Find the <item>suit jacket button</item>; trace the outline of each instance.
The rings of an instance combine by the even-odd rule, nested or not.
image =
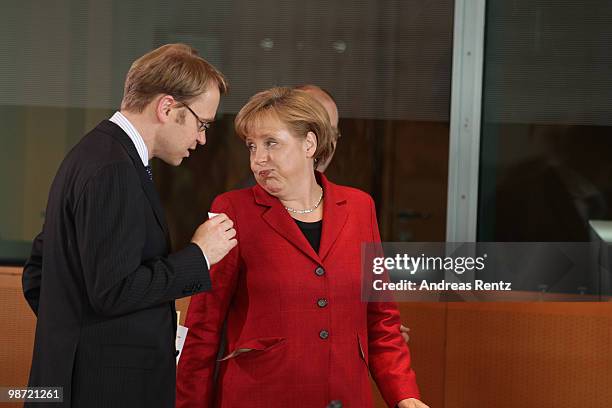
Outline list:
[[[320,308],[322,308],[326,307],[328,303],[327,299],[321,298],[322,299],[318,299],[317,304]]]
[[[315,270],[315,274],[318,276],[323,276],[325,274],[325,270],[320,266],[318,266]]]
[[[326,330],[321,330],[319,334],[319,337],[324,340],[328,338],[329,336],[329,332]]]
[[[175,350],[175,353],[174,354],[176,358],[179,354],[180,353],[179,350]]]

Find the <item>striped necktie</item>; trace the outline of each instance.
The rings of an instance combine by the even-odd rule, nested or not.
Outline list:
[[[152,169],[150,165],[146,165],[148,166],[145,166],[145,170],[147,174],[150,181],[153,181],[153,174]]]

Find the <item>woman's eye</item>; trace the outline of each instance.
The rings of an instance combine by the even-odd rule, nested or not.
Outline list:
[[[266,141],[266,146],[269,147],[271,147],[277,144],[277,142],[273,141],[268,141],[267,143]]]
[[[253,151],[255,150],[255,146],[252,144],[247,144],[246,146],[249,151]]]

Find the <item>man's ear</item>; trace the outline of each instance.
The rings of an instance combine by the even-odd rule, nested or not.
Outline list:
[[[311,131],[309,131],[306,136],[306,137],[304,141],[305,151],[307,155],[309,158],[313,157],[317,149],[317,138],[315,134]]]
[[[161,122],[165,123],[170,120],[170,113],[176,101],[171,95],[162,95],[158,96],[154,102],[155,106],[155,111],[157,119]]]

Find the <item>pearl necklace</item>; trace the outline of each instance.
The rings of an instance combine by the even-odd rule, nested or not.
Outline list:
[[[323,190],[321,187],[321,193],[319,198],[316,204],[311,208],[301,210],[299,209],[295,209],[290,207],[284,206],[284,208],[288,211],[292,213],[301,214],[307,214],[312,212],[316,210],[320,205],[322,201],[323,195]]]

